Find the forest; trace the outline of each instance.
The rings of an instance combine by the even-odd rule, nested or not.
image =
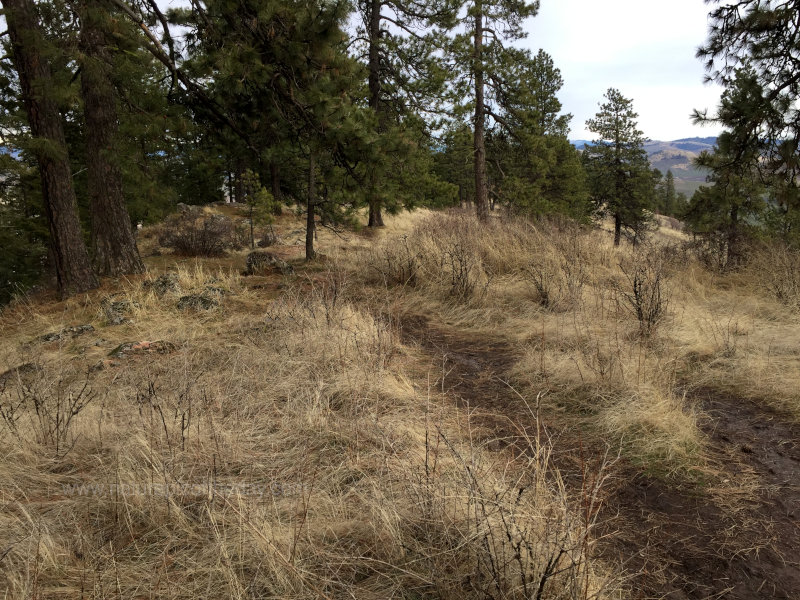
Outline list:
[[[99,277],[142,272],[134,234],[138,224],[153,224],[176,210],[177,204],[198,205],[227,200],[253,204],[253,218],[261,227],[284,209],[307,215],[307,259],[313,258],[314,227],[382,226],[383,215],[420,206],[437,207],[470,204],[483,221],[492,210],[532,218],[557,215],[585,223],[605,214],[614,219],[616,244],[623,235],[635,243],[646,234],[656,211],[684,219],[692,232],[725,249],[725,262],[738,263],[746,240],[762,237],[797,243],[797,60],[794,3],[745,4],[749,11],[713,7],[711,35],[698,56],[708,61],[708,77],[727,86],[718,112],[694,116],[726,127],[715,151],[697,159],[712,172],[707,185],[689,202],[677,202],[669,177],[648,166],[632,100],[610,88],[589,127],[597,140],[582,153],[567,141],[571,115],[564,114],[557,95],[564,82],[550,55],[519,49],[525,20],[536,15],[539,2],[430,0],[403,2],[194,2],[185,7],[164,9],[154,0],[139,3],[111,0],[96,2],[6,2],[2,94],[2,256],[0,266],[4,300],[38,282],[54,281],[62,296],[96,287]]]

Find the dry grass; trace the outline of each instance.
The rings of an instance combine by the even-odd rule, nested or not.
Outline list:
[[[612,595],[605,566],[592,559],[594,514],[582,506],[595,501],[596,487],[573,498],[548,460],[549,444],[530,439],[530,451],[519,455],[492,451],[472,440],[468,415],[453,412],[449,401],[416,376],[415,355],[401,344],[382,292],[366,289],[342,256],[381,241],[353,234],[347,241],[332,237],[322,250],[331,258],[292,277],[244,278],[239,275],[239,259],[174,262],[178,286],[159,295],[150,284],[159,272],[107,285],[100,291],[59,303],[24,299],[1,314],[0,373],[30,363],[2,380],[0,402],[7,419],[0,420],[0,529],[0,580],[9,598],[48,597],[280,598],[501,597],[590,598]],[[166,341],[165,354],[146,353],[110,358],[109,352],[124,342]],[[177,303],[183,295],[212,295],[220,304],[208,310],[180,310]],[[41,334],[88,322],[95,331],[46,343]],[[111,326],[104,308],[108,300],[127,303],[126,323]],[[450,286],[440,271],[430,285],[450,300]],[[413,215],[397,231],[409,231],[428,217]],[[158,268],[168,265],[167,257],[155,256]]]
[[[29,364],[0,378],[0,530],[0,579],[8,597],[465,598],[570,598],[619,597],[608,567],[593,552],[596,509],[605,471],[577,495],[566,486],[550,457],[553,443],[521,429],[514,452],[496,449],[490,436],[476,436],[473,416],[456,410],[416,350],[402,344],[396,323],[402,315],[426,315],[457,330],[508,343],[517,360],[509,376],[524,398],[540,398],[543,413],[608,441],[632,459],[666,476],[708,471],[700,410],[690,401],[693,388],[701,387],[770,401],[800,417],[800,317],[748,274],[717,275],[665,246],[675,234],[636,254],[626,247],[614,248],[605,232],[556,224],[495,220],[480,228],[470,215],[421,212],[393,217],[382,231],[319,235],[323,261],[301,267],[295,218],[282,216],[275,227],[286,243],[274,252],[296,264],[297,276],[241,277],[245,252],[218,259],[180,260],[152,249],[149,275],[105,284],[101,290],[63,302],[22,299],[0,313],[0,373]],[[646,333],[626,297],[632,284],[624,268],[649,254],[658,256],[666,308]],[[111,359],[107,354],[122,343],[167,341],[166,351]],[[211,295],[218,304],[207,310],[182,310],[176,305],[185,295]],[[95,331],[47,343],[40,335],[87,322]],[[127,302],[127,323],[110,325],[103,301]],[[149,284],[163,271],[174,271],[179,286],[160,295]],[[723,484],[709,488],[722,499]]]

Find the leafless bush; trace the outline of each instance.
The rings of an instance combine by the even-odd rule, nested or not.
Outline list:
[[[74,444],[77,438],[72,427],[75,419],[97,396],[89,386],[88,376],[82,385],[75,387],[60,379],[52,386],[47,386],[40,380],[30,385],[20,385],[8,390],[4,389],[0,392],[0,417],[12,434],[18,436],[20,419],[27,418],[32,422],[36,442],[54,448],[57,456],[65,454]]]
[[[583,288],[588,278],[587,267],[588,261],[582,233],[577,227],[563,226],[557,229],[555,224],[542,223],[542,228],[532,231],[529,235],[535,243],[535,248],[523,270],[528,276],[538,296],[539,303],[544,307],[555,310],[568,310],[580,302],[583,292]]]
[[[642,337],[649,337],[654,334],[667,312],[669,301],[668,294],[665,283],[666,271],[663,258],[658,252],[645,252],[637,254],[631,261],[620,262],[620,268],[624,277],[622,282],[618,282],[616,288],[617,292],[622,299],[624,305],[637,318],[639,325],[639,332]]]
[[[698,261],[711,271],[722,273],[738,269],[749,261],[752,249],[752,241],[743,234],[732,236],[728,232],[718,231],[697,237],[686,244],[687,251],[696,257]]]
[[[792,308],[800,308],[800,252],[782,244],[773,244],[759,249],[755,254],[753,264],[756,277],[761,283],[778,301]]]
[[[237,250],[243,248],[247,241],[246,233],[243,228],[236,225],[233,220],[223,215],[212,215],[208,216],[192,212],[185,212],[170,216],[162,225],[159,240],[159,246],[173,249],[177,254],[188,256],[197,256],[212,257],[224,255],[227,250]]]
[[[418,275],[420,267],[420,251],[411,247],[411,242],[408,235],[404,235],[400,240],[392,240],[384,244],[378,252],[379,261],[372,265],[372,269],[379,273],[385,285],[415,286],[418,281]]]
[[[448,247],[444,248],[442,257],[445,271],[449,276],[450,284],[450,295],[461,301],[465,301],[473,296],[479,288],[479,274],[480,264],[466,242],[455,241]]]
[[[551,466],[549,444],[539,441],[539,435],[522,432],[518,442],[527,448],[498,475],[485,461],[479,448],[458,446],[440,430],[428,436],[424,470],[416,475],[418,480],[411,490],[417,496],[415,515],[404,524],[407,534],[404,545],[431,576],[431,594],[444,599],[471,597],[517,599],[538,598],[587,599],[601,597],[603,584],[591,580],[590,563],[591,540],[599,506],[599,492],[606,476],[607,461],[603,461],[593,476],[587,476],[581,497],[570,498],[557,471]]]

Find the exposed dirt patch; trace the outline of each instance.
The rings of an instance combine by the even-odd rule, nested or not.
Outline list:
[[[785,598],[800,598],[800,426],[769,409],[745,400],[721,396],[708,390],[698,390],[692,396],[708,416],[703,425],[713,469],[705,483],[668,484],[623,461],[617,465],[601,516],[601,552],[607,560],[622,564],[631,575],[629,586],[633,598],[705,599],[716,598],[733,600]],[[514,348],[503,342],[476,338],[430,322],[425,317],[409,317],[401,320],[404,342],[415,343],[431,355],[432,367],[442,373],[437,384],[459,404],[475,410],[477,420],[499,447],[513,445],[523,429],[535,428],[535,420],[519,397],[504,383],[503,376],[515,362]],[[556,461],[566,480],[578,483],[583,479],[577,469],[595,443],[555,422],[543,423],[552,432],[557,432]]]

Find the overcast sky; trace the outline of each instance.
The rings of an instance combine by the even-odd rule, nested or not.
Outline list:
[[[596,113],[607,89],[614,86],[627,98],[632,99],[634,108],[639,115],[639,127],[649,139],[672,140],[688,137],[718,135],[719,129],[712,127],[699,127],[691,124],[690,117],[693,108],[714,110],[719,102],[720,87],[703,83],[704,67],[695,56],[696,49],[705,41],[707,33],[707,17],[710,7],[701,0],[542,0],[539,14],[528,23],[529,37],[520,43],[536,51],[541,48],[551,55],[564,80],[564,85],[559,96],[565,111],[573,114],[571,139],[592,139],[593,135],[585,129],[585,121]]]

